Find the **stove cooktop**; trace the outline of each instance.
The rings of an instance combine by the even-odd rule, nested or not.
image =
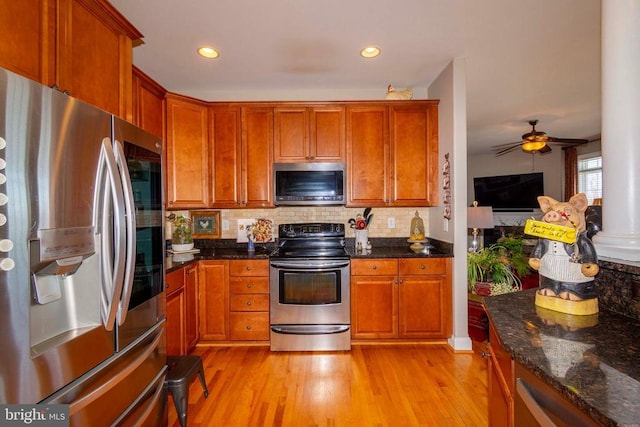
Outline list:
[[[349,258],[345,248],[345,228],[344,224],[332,223],[302,223],[300,224],[281,224],[278,228],[278,234],[279,240],[278,249],[272,254],[272,258]]]

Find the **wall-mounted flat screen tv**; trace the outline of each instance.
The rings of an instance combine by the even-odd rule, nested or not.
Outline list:
[[[516,174],[510,175],[483,177],[474,177],[474,194],[479,206],[490,206],[497,211],[528,211],[539,208],[537,197],[544,194],[543,173]]]

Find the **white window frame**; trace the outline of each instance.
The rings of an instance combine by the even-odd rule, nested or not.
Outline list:
[[[578,156],[578,174],[577,178],[578,192],[582,192],[586,194],[589,202],[589,204],[593,204],[595,198],[599,197],[594,197],[592,192],[586,189],[581,187],[582,180],[580,179],[581,173],[580,167],[580,163],[586,160],[597,158],[602,158],[602,155],[600,151],[594,152],[582,154]],[[599,198],[602,198],[602,180],[605,178],[602,174],[602,160],[601,165],[599,169],[600,174],[600,191]],[[597,172],[598,169],[593,169],[592,172]]]

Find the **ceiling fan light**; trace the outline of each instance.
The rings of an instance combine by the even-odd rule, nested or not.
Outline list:
[[[522,145],[522,150],[526,152],[536,152],[540,150],[544,147],[546,146],[546,142],[542,141],[525,141]]]

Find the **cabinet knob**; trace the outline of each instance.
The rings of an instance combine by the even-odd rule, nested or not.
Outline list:
[[[426,266],[423,264],[421,264],[420,268],[423,270],[425,270]]]
[[[251,330],[251,325],[246,325],[246,330]]]
[[[253,305],[252,304],[252,302],[251,301],[247,301],[246,305],[249,306]]]
[[[372,268],[373,270],[377,270],[377,265],[373,265]]]
[[[252,286],[252,284],[251,283],[247,283],[246,286],[249,290]]]
[[[247,266],[246,269],[247,271],[251,271],[251,267],[249,266]]]
[[[399,281],[399,284],[403,284],[404,282],[401,278]]]
[[[481,355],[484,358],[491,357],[491,354],[487,352],[483,351],[482,350]]]

